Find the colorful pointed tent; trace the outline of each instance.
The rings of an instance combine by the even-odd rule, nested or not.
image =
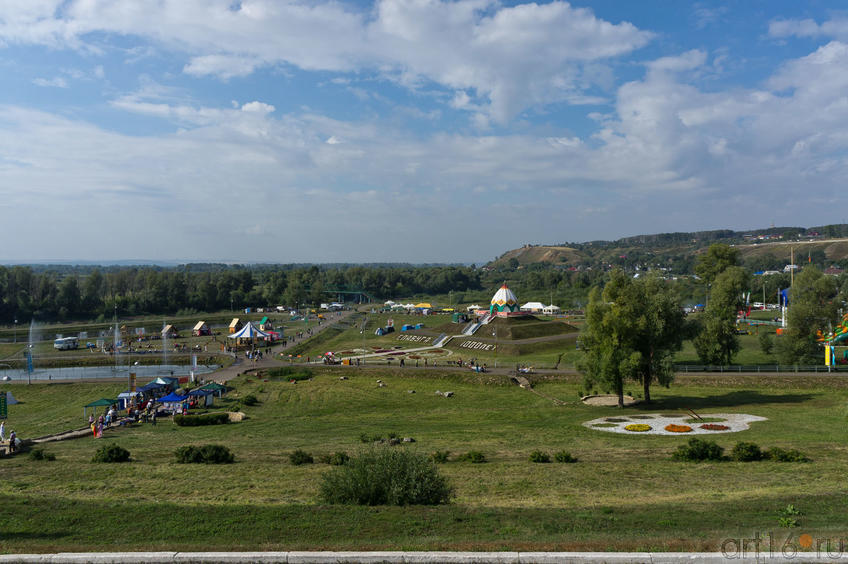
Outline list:
[[[248,322],[237,332],[227,336],[232,339],[247,339],[266,338],[270,337],[270,334],[260,329],[253,324],[253,322]]]
[[[491,300],[490,310],[490,314],[520,313],[520,308],[515,294],[510,290],[505,282],[495,294]]]

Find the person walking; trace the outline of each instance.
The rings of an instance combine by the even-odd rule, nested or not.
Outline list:
[[[12,430],[10,434],[9,441],[9,447],[8,452],[11,453],[17,450],[17,443],[16,445],[17,438],[16,434],[14,430]]]
[[[0,421],[0,442],[4,442],[5,440],[5,419],[4,421]]]

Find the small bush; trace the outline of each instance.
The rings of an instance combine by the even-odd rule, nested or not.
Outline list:
[[[793,504],[789,504],[783,509],[778,512],[778,522],[781,527],[792,528],[799,526],[798,516],[802,514]]]
[[[758,461],[764,459],[764,454],[757,444],[749,442],[738,442],[733,448],[731,452],[731,458],[736,461],[744,462]]]
[[[237,412],[241,411],[241,407],[240,404],[235,404],[231,406],[230,406],[228,410],[230,412]]]
[[[253,394],[248,394],[241,400],[244,405],[247,406],[254,406],[258,404],[259,402],[258,398]]]
[[[269,370],[267,374],[270,379],[290,381],[299,381],[311,379],[313,375],[312,371],[308,368],[289,366],[274,368]]]
[[[230,452],[228,448],[222,445],[207,444],[199,447],[195,446],[186,446],[180,447],[174,452],[178,463],[195,463],[218,464],[226,464],[234,462],[234,455]]]
[[[56,459],[55,454],[50,453],[46,452],[43,448],[37,448],[30,451],[29,456],[30,460],[47,461],[53,461]]]
[[[292,465],[297,465],[310,464],[314,463],[313,456],[309,453],[301,449],[298,449],[289,454],[289,459]]]
[[[321,485],[321,497],[324,502],[332,504],[379,505],[434,505],[449,502],[453,494],[453,490],[444,477],[440,475],[434,463],[425,456],[408,450],[381,448],[377,447],[352,458],[347,464],[333,469],[324,475]]]
[[[182,415],[178,414],[174,416],[174,421],[177,426],[200,426],[224,424],[229,423],[229,417],[227,413],[209,413],[211,414],[197,415]]]
[[[458,457],[459,461],[475,463],[484,463],[487,461],[485,456],[482,452],[478,451],[470,451]]]
[[[672,459],[682,461],[718,461],[723,460],[723,455],[724,449],[714,442],[692,437],[685,445],[680,445],[677,450],[672,454]]]
[[[566,451],[561,451],[555,454],[555,460],[560,463],[575,463],[579,460]]]
[[[97,451],[92,459],[92,462],[99,463],[117,463],[128,462],[130,459],[130,452],[126,449],[114,443],[103,446]]]
[[[339,451],[332,454],[329,458],[328,464],[335,466],[340,466],[346,464],[350,461],[350,457],[347,453],[342,451]]]
[[[529,460],[534,463],[551,463],[551,458],[549,454],[538,450],[535,450],[530,455]]]
[[[787,450],[777,447],[773,447],[764,453],[766,458],[773,461],[782,462],[808,462],[811,460],[805,455],[798,450],[792,449]]]
[[[439,451],[437,450],[431,454],[431,458],[434,462],[438,464],[442,464],[447,463],[449,458],[450,452],[446,450],[444,451]]]
[[[771,354],[774,346],[774,342],[771,337],[766,331],[762,331],[758,336],[758,341],[761,351],[766,354]]]
[[[372,442],[370,437],[366,432],[365,434],[364,432],[359,435],[359,439],[361,443],[366,443]]]

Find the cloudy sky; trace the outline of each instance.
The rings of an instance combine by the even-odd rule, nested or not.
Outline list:
[[[712,2],[627,1],[353,0],[0,0],[0,230],[6,243],[4,261],[155,259],[165,261],[309,262],[353,261],[483,262],[522,244],[608,239],[644,233],[848,222],[848,14],[842,2],[759,0]]]

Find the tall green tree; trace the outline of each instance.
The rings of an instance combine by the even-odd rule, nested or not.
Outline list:
[[[823,349],[821,344],[817,342],[817,332],[827,333],[839,321],[838,316],[839,303],[837,299],[839,292],[837,281],[834,277],[825,275],[814,266],[808,266],[795,276],[793,285],[789,294],[789,307],[787,317],[787,327],[777,340],[775,349],[781,363],[787,364],[820,362],[823,357]]]
[[[619,406],[623,406],[624,381],[629,379],[642,383],[645,400],[650,402],[650,385],[655,382],[668,386],[672,380],[671,355],[680,348],[683,336],[684,316],[679,301],[663,280],[653,277],[635,279],[615,270],[602,293],[597,287],[591,291],[586,313],[586,323],[580,340],[585,354],[579,365],[587,386],[600,385],[615,391]]]
[[[744,306],[744,296],[750,284],[750,276],[746,270],[737,266],[730,266],[715,278],[712,285],[711,298],[701,319],[702,329],[693,342],[701,363],[726,365],[731,363],[733,357],[740,348],[739,339],[736,333],[736,320],[738,311]]]
[[[739,250],[726,244],[711,244],[706,252],[698,257],[695,267],[695,272],[703,281],[706,285],[711,285],[720,273],[731,267],[739,265]]]

